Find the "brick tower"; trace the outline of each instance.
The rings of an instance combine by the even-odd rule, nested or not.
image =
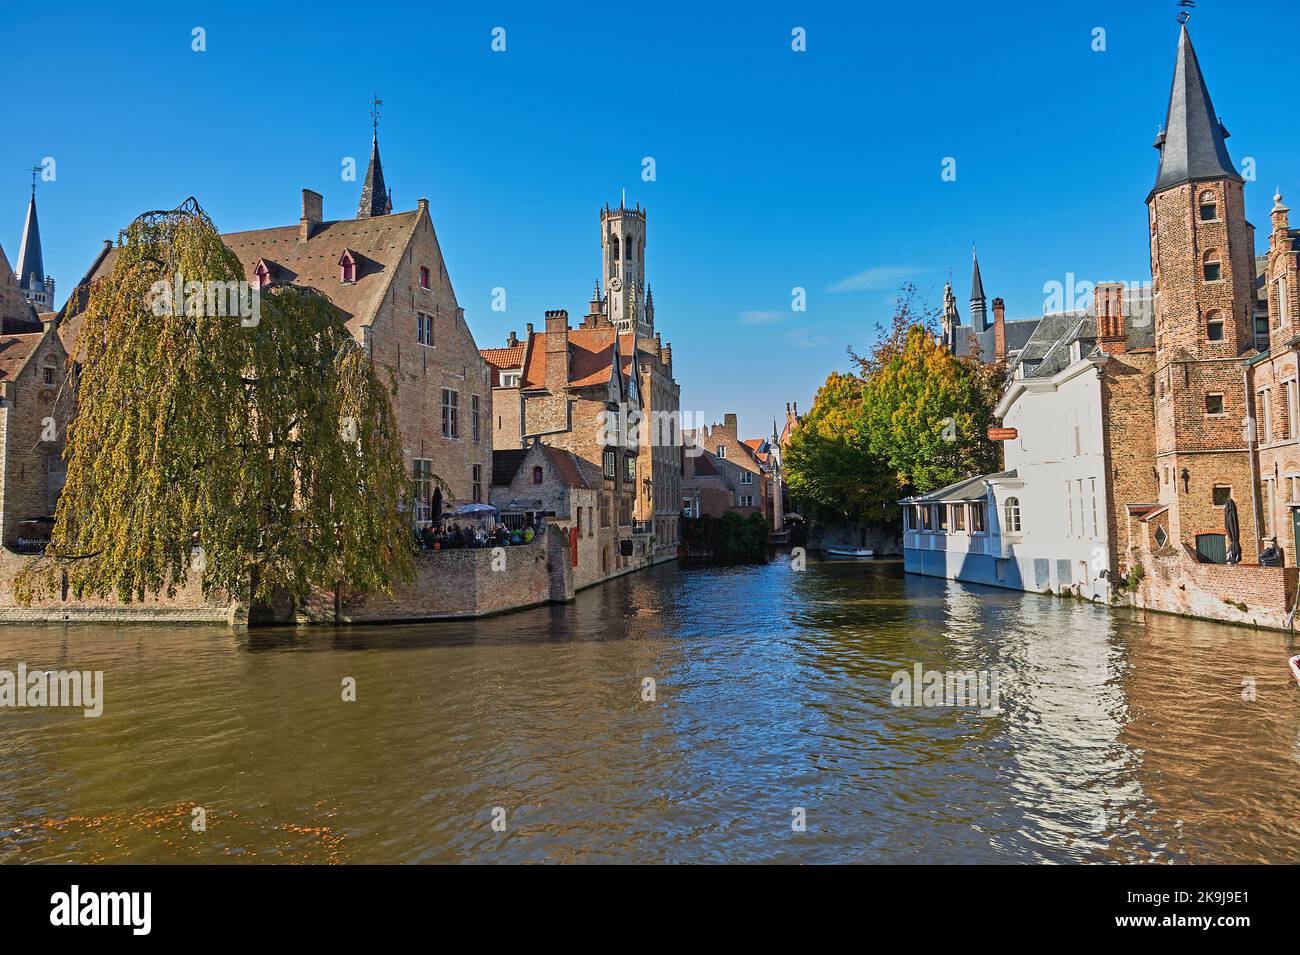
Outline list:
[[[1155,312],[1155,450],[1161,502],[1169,505],[1172,538],[1196,548],[1198,535],[1223,534],[1223,501],[1229,495],[1236,499],[1241,517],[1243,554],[1248,562],[1256,557],[1252,536],[1258,536],[1251,517],[1252,479],[1244,425],[1249,409],[1240,356],[1253,347],[1254,229],[1245,219],[1242,177],[1235,170],[1224,142],[1228,135],[1214,110],[1187,28],[1181,30],[1166,122],[1153,144],[1161,152],[1156,182],[1147,198]]]
[[[603,270],[606,287],[606,316],[622,332],[632,332],[634,324],[640,338],[653,337],[653,327],[647,316],[645,270],[646,212],[639,207],[627,208],[624,200],[617,209],[606,206],[601,212],[601,235]]]

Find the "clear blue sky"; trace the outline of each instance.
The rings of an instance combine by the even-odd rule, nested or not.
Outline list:
[[[343,156],[364,164],[369,141],[368,98],[377,91],[385,102],[380,134],[386,175],[399,211],[427,196],[456,291],[480,346],[494,346],[551,307],[582,314],[598,269],[598,207],[623,191],[649,208],[647,263],[662,334],[673,343],[684,408],[712,419],[737,410],[745,433],[762,436],[790,399],[805,409],[828,370],[847,367],[846,346],[864,348],[907,277],[935,304],[950,267],[963,311],[969,290],[969,244],[978,241],[986,291],[1007,301],[1009,318],[1038,314],[1049,280],[1150,280],[1143,200],[1155,176],[1154,136],[1164,117],[1177,37],[1174,2],[797,4],[633,4],[515,5],[322,3],[20,3],[0,8],[0,88],[7,90],[7,129],[0,143],[0,244],[16,259],[32,164],[55,157],[58,177],[38,193],[46,263],[64,298],[98,248],[138,213],[196,196],[224,232],[296,222],[302,186],[324,193],[326,218],[354,216],[360,184],[340,181]],[[1260,180],[1247,186],[1248,213],[1263,237],[1273,188],[1300,195],[1300,135],[1287,82],[1269,64],[1269,39],[1300,35],[1298,4],[1201,0],[1189,26],[1235,161],[1254,156]],[[789,310],[794,286],[808,289],[807,312]],[[495,286],[507,289],[507,313],[489,310]],[[791,51],[792,28],[807,29],[807,52]],[[657,182],[640,181],[644,156],[656,159]],[[506,53],[489,49],[495,26],[506,28]],[[207,52],[191,51],[192,28],[206,29]],[[957,160],[956,182],[940,179],[945,156]],[[1095,27],[1106,30],[1105,53],[1091,50]]]

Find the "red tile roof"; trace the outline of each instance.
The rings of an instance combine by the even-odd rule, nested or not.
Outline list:
[[[526,346],[523,344],[510,347],[480,349],[480,353],[485,361],[501,369],[512,369],[521,368],[524,358]]]
[[[609,380],[616,330],[610,327],[590,329],[584,328],[571,329],[568,334],[569,344],[569,387],[584,387],[603,384]],[[534,332],[521,384],[524,388],[541,388],[545,386],[546,374],[546,334]],[[624,376],[630,372],[633,335],[619,335],[619,348]]]

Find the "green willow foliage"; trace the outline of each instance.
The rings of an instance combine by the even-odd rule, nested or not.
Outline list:
[[[937,337],[934,316],[916,309],[914,288],[905,285],[899,296],[890,329],[879,329],[876,343],[865,357],[849,352],[858,368],[853,374],[833,372],[819,391],[812,408],[795,431],[785,451],[786,476],[792,495],[823,516],[875,524],[896,524],[900,518],[897,500],[912,493],[927,492],[976,474],[998,470],[1002,449],[986,438],[1006,375],[1001,366],[984,364],[977,356],[959,358],[949,353]]]
[[[92,288],[68,369],[76,387],[76,414],[67,427],[67,483],[59,500],[51,546],[25,574],[23,590],[29,597],[61,585],[61,574],[75,596],[116,594],[124,603],[162,592],[169,594],[193,576],[200,576],[205,592],[219,588],[250,602],[280,588],[297,597],[342,583],[352,592],[386,590],[412,575],[412,544],[401,504],[410,490],[389,391],[327,297],[310,289],[285,284],[260,289],[260,320],[246,328],[239,316],[202,314],[180,301],[156,315],[156,282],[242,282],[243,269],[202,210],[191,200],[178,210],[141,216],[128,227],[111,274]]]

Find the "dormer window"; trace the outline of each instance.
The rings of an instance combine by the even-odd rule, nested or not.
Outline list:
[[[355,255],[349,250],[345,250],[339,260],[340,278],[340,282],[344,284],[350,284],[356,282],[357,272],[357,265]]]
[[[422,289],[430,289],[430,272],[428,268],[422,266],[419,270],[419,284]]]
[[[1222,268],[1218,251],[1210,250],[1205,253],[1203,260],[1203,269],[1204,281],[1209,282],[1217,282],[1222,280]]]
[[[1218,221],[1217,204],[1217,197],[1215,193],[1210,190],[1203,191],[1199,198],[1199,216],[1201,221],[1206,222]]]

